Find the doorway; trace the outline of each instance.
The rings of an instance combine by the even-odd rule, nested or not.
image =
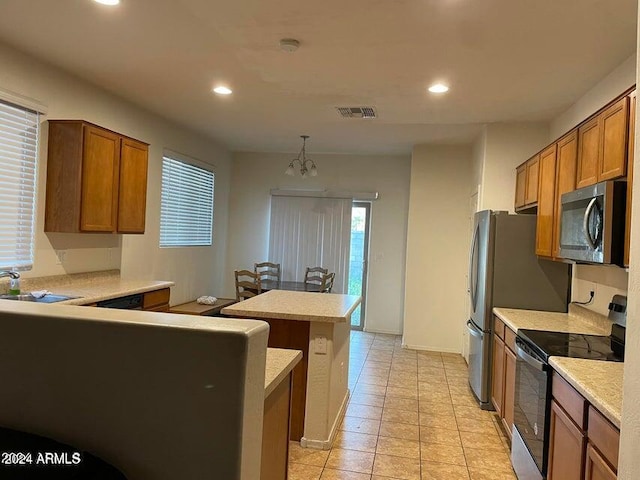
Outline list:
[[[348,287],[347,293],[351,295],[358,295],[362,296],[362,302],[351,315],[351,328],[355,330],[363,330],[365,322],[365,313],[369,244],[369,231],[371,203],[367,202],[353,202],[352,208],[350,242],[350,253]]]

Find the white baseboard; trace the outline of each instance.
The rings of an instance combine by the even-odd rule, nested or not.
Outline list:
[[[333,423],[327,440],[319,440],[309,439],[303,436],[300,441],[300,445],[305,448],[324,450],[330,450],[337,434],[340,423],[345,414],[350,396],[350,392],[348,388],[338,413]]]
[[[380,329],[374,329],[366,328],[366,327],[362,330],[367,333],[373,333],[393,335],[398,335],[398,336],[402,335],[402,332],[393,331]]]

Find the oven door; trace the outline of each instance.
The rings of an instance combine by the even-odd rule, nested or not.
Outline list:
[[[540,474],[539,478],[545,478],[547,466],[547,453],[551,391],[551,377],[549,365],[538,357],[518,336],[515,343],[517,352],[514,416],[514,426],[530,457],[522,467],[514,463],[514,470],[531,470],[526,463],[530,464],[532,459]],[[533,475],[528,475],[523,478],[533,478]]]

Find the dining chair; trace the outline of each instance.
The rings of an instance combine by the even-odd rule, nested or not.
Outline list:
[[[261,281],[268,280],[279,282],[281,279],[281,265],[278,263],[264,262],[259,263],[254,263],[254,272],[259,275]]]
[[[324,275],[328,274],[328,269],[321,267],[307,267],[305,273],[304,281],[305,287],[311,284],[318,285],[322,285],[323,277]]]
[[[333,286],[335,278],[335,273],[329,273],[322,276],[322,281],[320,287],[320,293],[331,293]]]
[[[241,301],[245,299],[250,298],[262,293],[260,276],[256,273],[248,270],[237,270],[233,272],[235,273],[236,300]]]

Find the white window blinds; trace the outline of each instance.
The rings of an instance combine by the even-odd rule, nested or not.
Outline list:
[[[162,171],[160,247],[197,246],[207,246],[212,244],[214,189],[214,172],[187,162],[164,156]]]
[[[37,153],[39,125],[39,113],[0,100],[0,269],[9,269],[14,267],[20,270],[30,270],[33,264]]]

